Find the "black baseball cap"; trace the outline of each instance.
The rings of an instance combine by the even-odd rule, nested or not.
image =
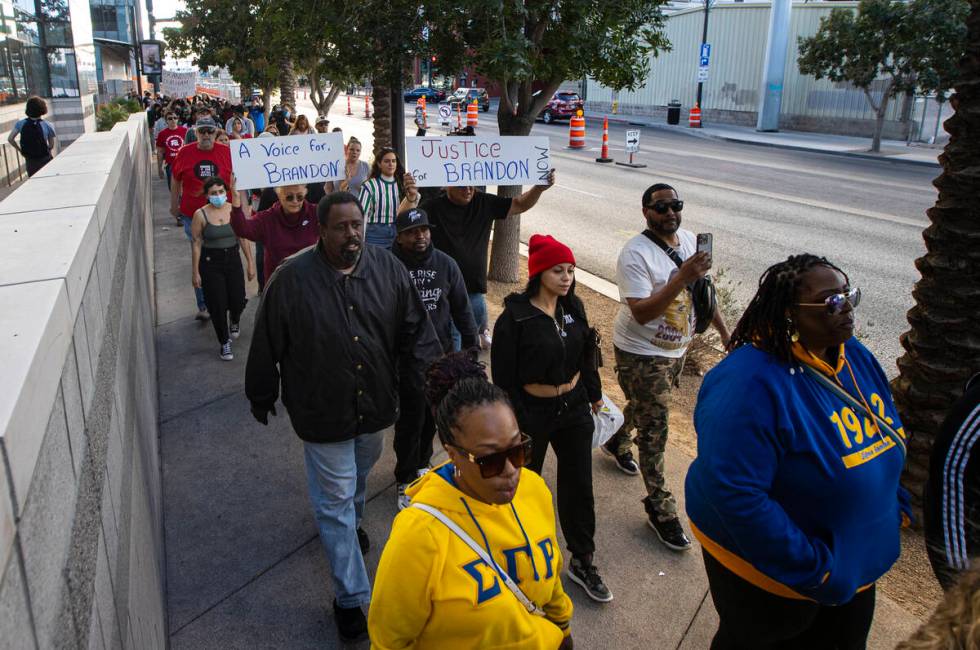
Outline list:
[[[426,212],[419,208],[414,208],[404,211],[397,215],[395,223],[397,233],[401,233],[405,231],[421,227],[432,227],[430,223]]]

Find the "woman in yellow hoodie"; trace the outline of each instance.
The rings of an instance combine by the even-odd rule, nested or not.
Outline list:
[[[505,392],[488,382],[482,365],[457,352],[438,361],[430,369],[426,388],[431,404],[438,404],[435,417],[439,436],[451,460],[422,477],[407,490],[413,505],[397,515],[377,571],[368,624],[372,647],[381,650],[409,648],[497,648],[537,650],[571,649],[569,627],[573,606],[560,581],[562,567],[551,494],[539,475],[521,470],[530,455],[530,439],[520,432]],[[481,549],[475,549],[438,517],[443,516]]]

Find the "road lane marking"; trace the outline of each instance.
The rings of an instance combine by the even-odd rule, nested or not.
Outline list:
[[[604,198],[600,195],[589,192],[575,188],[555,183],[555,187],[574,192],[601,199]]]
[[[718,189],[771,199],[808,207],[873,219],[914,227],[920,230],[928,226],[928,222],[915,220],[884,213],[842,206],[830,203],[748,188],[720,182],[666,172],[655,172],[647,167],[648,171],[636,170],[643,174],[648,175],[656,174],[658,178],[662,178],[711,187]],[[579,162],[588,164],[586,160],[578,156],[560,153],[553,150],[549,153],[552,157],[565,158]]]

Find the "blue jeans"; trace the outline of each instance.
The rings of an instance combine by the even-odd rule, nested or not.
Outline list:
[[[207,311],[206,301],[205,303],[204,293],[202,288],[194,288],[198,311]],[[186,236],[189,241],[192,241],[191,226],[192,218],[180,214],[180,219]]]
[[[488,328],[488,318],[486,302],[486,294],[482,293],[469,293],[468,295],[478,334]],[[460,351],[461,347],[461,336],[454,323],[451,329],[451,333],[454,351]]]
[[[169,191],[171,188],[172,176],[172,172],[171,168],[169,164],[165,164],[164,169],[168,187]]]
[[[337,603],[342,609],[366,605],[370,601],[371,587],[356,532],[363,517],[367,475],[382,453],[384,432],[359,435],[351,440],[335,443],[303,443],[309,494],[321,541],[330,566]]]
[[[396,235],[396,230],[394,224],[383,224],[367,223],[365,237],[367,242],[387,249],[391,249]]]

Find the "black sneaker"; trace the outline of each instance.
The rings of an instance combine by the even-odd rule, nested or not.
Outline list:
[[[231,339],[238,339],[240,335],[240,327],[239,323],[231,323],[229,328]]]
[[[692,546],[691,540],[687,537],[679,521],[676,517],[665,521],[659,521],[654,513],[648,516],[648,524],[655,532],[662,543],[671,550],[680,551],[684,551],[689,550]]]
[[[583,562],[578,559],[573,557],[570,562],[568,569],[568,575],[571,580],[583,588],[588,596],[592,599],[598,602],[609,602],[613,600],[613,596],[603,581],[596,568],[593,564]]]
[[[367,533],[363,529],[359,527],[356,532],[357,534],[359,546],[362,553],[362,555],[366,555],[370,549],[370,540]]]
[[[609,447],[609,442],[602,444],[601,448],[604,453],[612,457],[615,461],[617,468],[623,472],[630,475],[637,475],[641,472],[632,454],[632,452],[628,451],[622,454],[618,454],[615,449]]]
[[[339,635],[344,641],[355,641],[364,638],[367,634],[367,623],[366,618],[360,606],[349,608],[343,608],[339,606],[335,599],[333,606],[335,622],[337,626]]]

